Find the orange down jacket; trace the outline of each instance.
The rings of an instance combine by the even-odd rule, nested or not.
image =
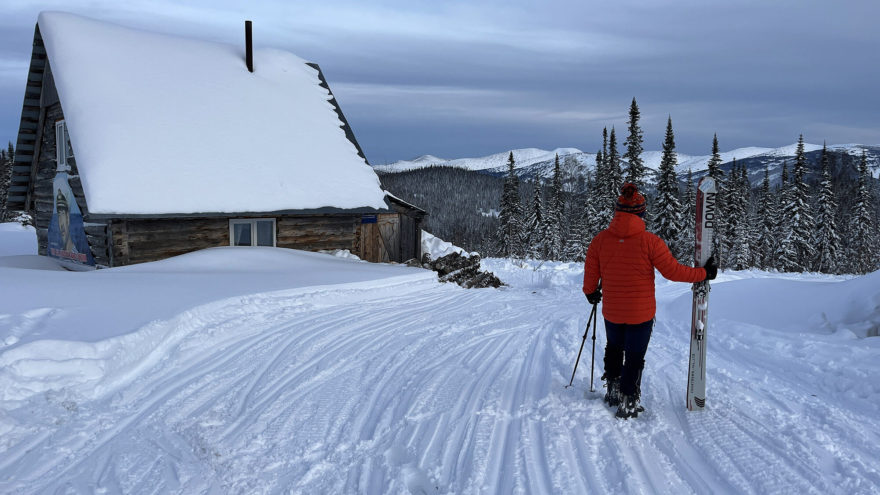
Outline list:
[[[635,214],[617,212],[606,230],[601,231],[590,243],[586,256],[583,291],[588,295],[596,290],[601,278],[603,295],[603,316],[609,321],[620,324],[638,324],[653,319],[656,311],[654,267],[667,279],[680,282],[695,282],[704,280],[706,276],[705,269],[688,267],[679,263],[671,253],[664,241],[654,234],[646,231],[645,222]]]

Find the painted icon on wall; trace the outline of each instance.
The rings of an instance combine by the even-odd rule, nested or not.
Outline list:
[[[53,182],[54,200],[53,214],[48,231],[48,256],[67,262],[86,266],[95,266],[95,261],[90,250],[85,232],[82,214],[77,204],[68,182],[68,174],[64,172],[58,172]]]

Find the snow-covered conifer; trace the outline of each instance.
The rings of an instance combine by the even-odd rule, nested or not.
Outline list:
[[[499,240],[500,256],[513,258],[522,255],[521,242],[521,212],[518,177],[514,171],[515,161],[511,151],[508,160],[508,174],[505,180],[501,201],[499,218],[500,222]]]
[[[605,225],[609,223],[614,214],[614,210],[617,198],[623,183],[623,175],[620,164],[620,158],[617,146],[615,129],[613,126],[609,136],[608,151],[605,155],[605,172],[606,176],[605,185],[607,188],[603,196],[599,211]]]
[[[643,150],[643,133],[639,124],[640,112],[635,98],[633,98],[629,112],[628,127],[628,135],[624,143],[626,150],[623,158],[628,162],[627,182],[631,182],[637,186],[639,190],[643,190],[645,185],[646,168],[641,157]]]
[[[10,184],[14,159],[14,148],[11,142],[8,143],[8,151],[0,149],[0,222],[5,221],[7,217],[11,215],[7,210],[7,197]]]
[[[768,269],[773,268],[773,258],[776,248],[777,241],[776,234],[776,204],[771,193],[769,175],[769,166],[765,164],[764,177],[759,198],[758,219],[758,227],[757,238],[755,244],[755,257],[757,266],[762,269]]]
[[[671,117],[669,117],[666,130],[661,162],[658,173],[657,196],[655,211],[652,223],[653,231],[667,243],[671,251],[676,258],[683,260],[686,253],[686,247],[681,243],[680,235],[683,228],[682,208],[679,198],[680,193],[677,175],[675,169],[677,162]]]
[[[683,215],[682,230],[679,236],[681,243],[685,250],[685,256],[680,261],[688,265],[693,262],[695,242],[695,193],[692,169],[688,169],[683,205]]]
[[[870,187],[871,175],[868,169],[866,152],[864,150],[859,164],[859,173],[856,194],[856,201],[850,223],[850,246],[848,256],[850,264],[850,270],[854,273],[868,273],[877,269],[878,257],[876,250],[877,244],[877,234],[875,229],[874,216],[872,212],[872,197]]]
[[[528,256],[534,258],[540,258],[543,254],[543,248],[544,244],[543,239],[543,214],[542,189],[539,178],[536,175],[533,185],[533,197],[524,226],[524,233],[525,245],[528,250]]]
[[[722,161],[720,155],[717,134],[713,134],[712,155],[708,163],[708,175],[715,179],[717,184],[719,184],[723,177],[723,172],[720,168]]]
[[[797,271],[799,267],[795,248],[794,237],[792,233],[792,219],[789,213],[790,205],[793,200],[794,190],[793,180],[789,180],[787,161],[783,160],[783,165],[781,182],[778,188],[776,212],[776,236],[778,240],[774,254],[774,267],[781,271]]]
[[[814,239],[812,243],[815,251],[815,269],[820,272],[829,273],[840,273],[841,240],[836,220],[837,204],[834,193],[827,151],[827,147],[823,145],[821,160],[821,176],[816,206],[817,210],[815,217],[816,223]]]
[[[814,226],[809,204],[809,191],[805,180],[806,166],[806,157],[804,151],[804,144],[803,135],[800,135],[796,151],[795,163],[792,176],[791,196],[787,205],[785,215],[790,218],[791,243],[796,259],[795,271],[805,271],[809,269],[812,263],[811,232]]]
[[[726,210],[726,203],[727,193],[724,181],[724,173],[720,166],[722,162],[719,149],[717,134],[713,134],[712,153],[707,165],[708,175],[715,180],[716,186],[718,192],[716,196],[716,208],[718,216],[713,243],[715,247],[716,261],[722,266],[727,266],[726,253],[724,249],[726,245],[724,238],[727,225],[726,219],[729,217]]]
[[[565,234],[563,230],[563,224],[564,204],[562,178],[558,153],[555,158],[553,178],[550,193],[550,197],[547,207],[547,214],[545,220],[545,241],[547,245],[547,254],[549,259],[558,260],[563,257],[564,241]]]
[[[752,241],[752,231],[750,223],[749,206],[750,187],[745,166],[737,168],[735,159],[730,178],[727,182],[728,192],[728,213],[731,217],[727,225],[726,239],[728,244],[729,256],[728,263],[732,268],[740,270],[750,268],[752,257],[751,249]]]

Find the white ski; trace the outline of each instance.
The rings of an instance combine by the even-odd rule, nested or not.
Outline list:
[[[704,409],[706,398],[706,343],[709,283],[705,281],[693,284],[692,322],[687,391],[687,408],[692,411]],[[713,234],[716,223],[717,210],[716,206],[717,188],[715,180],[707,175],[699,181],[696,199],[695,246],[695,266],[702,268],[713,253]]]

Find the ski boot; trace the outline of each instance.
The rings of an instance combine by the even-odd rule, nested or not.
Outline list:
[[[640,413],[644,412],[645,409],[640,404],[639,398],[634,395],[621,395],[616,416],[618,418],[624,419],[633,418],[637,418]]]
[[[617,378],[607,379],[606,382],[607,391],[604,397],[604,401],[611,407],[619,406],[620,400],[620,379],[618,376]]]

